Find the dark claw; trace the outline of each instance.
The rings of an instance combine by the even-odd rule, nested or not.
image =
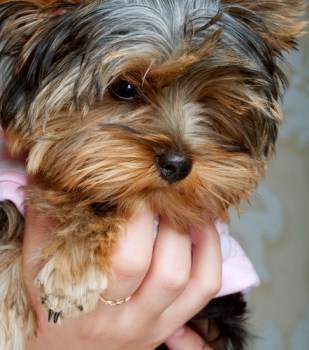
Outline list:
[[[82,312],[84,309],[82,305],[78,305],[78,309]]]
[[[48,322],[52,322],[51,321],[54,315],[54,311],[50,309],[49,308],[48,315]]]
[[[61,314],[61,312],[55,312],[54,315],[54,323],[56,324],[57,323],[59,318]]]

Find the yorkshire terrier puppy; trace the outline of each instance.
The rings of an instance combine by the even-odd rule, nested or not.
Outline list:
[[[209,218],[227,220],[229,208],[248,198],[265,171],[266,164],[273,153],[279,124],[282,118],[279,103],[287,80],[280,67],[284,52],[295,48],[302,24],[299,18],[303,8],[303,0],[110,0],[68,1],[46,4],[34,1],[2,1],[0,5],[0,119],[10,151],[15,157],[26,157],[28,174],[36,180],[25,189],[28,205],[47,212],[59,222],[50,240],[39,252],[44,265],[37,278],[43,302],[50,311],[50,318],[69,317],[93,310],[110,279],[110,259],[117,242],[120,230],[141,203],[147,203],[157,214],[166,216],[179,231],[188,232],[192,226],[198,227],[204,224],[205,212]],[[0,314],[0,342],[5,349],[18,350],[23,349],[23,337],[35,331],[35,323],[22,283],[20,259],[23,225],[22,217],[12,203],[4,201],[1,205],[0,269],[1,299]],[[243,299],[236,295],[210,304],[203,316],[213,319],[226,339],[224,346],[242,350],[244,329],[233,321],[241,319],[245,310]],[[233,337],[233,327],[240,327]]]

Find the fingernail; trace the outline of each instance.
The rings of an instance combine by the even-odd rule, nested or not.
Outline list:
[[[182,327],[178,329],[178,331],[177,329],[173,335],[173,337],[180,337],[184,334],[185,330],[185,329],[186,328]]]

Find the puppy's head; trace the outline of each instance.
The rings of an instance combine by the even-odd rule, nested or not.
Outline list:
[[[2,92],[0,118],[13,153],[28,151],[28,169],[31,174],[41,174],[42,185],[64,194],[68,202],[94,209],[96,213],[106,206],[127,209],[140,200],[148,200],[155,209],[178,222],[198,221],[200,214],[204,211],[216,217],[225,217],[228,208],[247,198],[265,169],[265,163],[273,152],[281,116],[278,104],[287,81],[279,66],[284,51],[294,49],[303,24],[298,19],[303,7],[303,0],[279,0],[212,0],[131,0],[104,1],[68,2],[46,5],[29,2],[8,2],[0,5],[0,69],[3,73],[0,84]]]

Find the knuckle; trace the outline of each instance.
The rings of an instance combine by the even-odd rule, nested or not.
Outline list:
[[[217,279],[214,279],[210,284],[208,280],[201,281],[197,281],[197,287],[202,298],[208,301],[209,300],[210,300],[217,295],[221,288],[221,280]]]
[[[161,288],[165,290],[174,291],[179,291],[184,289],[187,284],[189,279],[189,275],[188,274],[185,270],[179,271],[173,270],[175,271],[170,270],[172,271],[166,271],[159,276],[158,278],[159,282],[158,283],[160,287]]]
[[[135,255],[137,256],[123,257],[119,258],[115,261],[113,262],[112,267],[112,268],[114,272],[118,277],[131,278],[143,276],[147,271],[148,269],[149,263],[146,258],[140,255]]]

